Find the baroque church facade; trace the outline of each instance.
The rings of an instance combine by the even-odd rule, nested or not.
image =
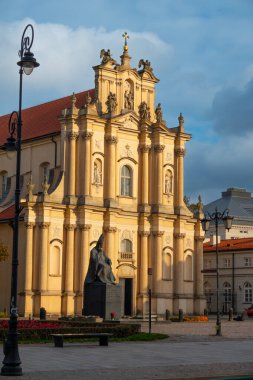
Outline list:
[[[148,287],[152,286],[152,313],[162,317],[167,309],[174,313],[181,309],[188,313],[202,313],[205,306],[203,291],[203,233],[200,222],[202,207],[200,202],[197,218],[188,210],[184,202],[184,167],[185,145],[192,137],[185,132],[182,113],[178,119],[178,127],[168,128],[162,116],[161,104],[155,107],[155,86],[158,81],[148,60],[140,60],[139,69],[132,68],[126,38],[120,65],[111,56],[110,51],[101,50],[101,64],[94,66],[95,78],[95,89],[70,96],[23,110],[21,188],[22,210],[20,217],[18,305],[20,315],[38,315],[41,306],[51,315],[81,315],[83,305],[83,286],[88,267],[90,251],[103,231],[105,238],[104,250],[112,262],[112,268],[118,282],[122,284],[125,315],[146,315],[148,311]],[[15,159],[0,151],[0,242],[8,247],[11,253],[12,241],[11,221],[14,215]],[[11,255],[0,262],[0,310],[9,309],[11,266]],[[0,117],[0,144],[4,143],[7,136],[8,115]]]

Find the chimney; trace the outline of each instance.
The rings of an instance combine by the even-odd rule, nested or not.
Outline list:
[[[210,235],[210,245],[212,246],[216,245],[216,235]],[[218,240],[218,245],[220,243],[221,239],[219,235],[217,236]]]

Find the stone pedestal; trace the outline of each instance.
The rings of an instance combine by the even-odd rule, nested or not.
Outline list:
[[[83,311],[83,315],[88,316],[99,316],[102,318],[110,320],[111,318],[111,313],[114,312],[115,314],[115,319],[119,319],[122,315],[122,286],[118,284],[116,285],[99,282],[94,282],[96,283],[84,284],[84,296]]]

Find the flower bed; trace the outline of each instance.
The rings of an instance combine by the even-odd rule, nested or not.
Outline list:
[[[53,328],[57,328],[62,327],[62,325],[56,322],[42,322],[38,320],[19,320],[18,323],[18,329],[36,329]],[[7,329],[9,321],[7,320],[0,320],[0,329]]]
[[[23,321],[22,320],[18,322],[24,322],[28,325],[29,322],[35,322],[43,326],[35,327],[35,323],[32,328],[26,327],[22,328],[18,327],[19,339],[21,341],[30,341],[34,339],[49,340],[51,339],[51,334],[70,333],[98,333],[102,332],[113,333],[114,337],[126,337],[134,334],[140,332],[140,324],[132,324],[126,325],[127,324],[100,323],[83,323],[79,322],[59,323],[58,327],[54,327],[57,325],[57,322]],[[6,336],[7,332],[7,328],[0,326],[0,340],[3,340]],[[55,326],[50,328],[50,325]],[[44,327],[46,323],[48,326]]]
[[[183,319],[184,322],[208,322],[208,316],[185,316]]]
[[[204,316],[204,315],[202,316],[184,316],[183,318],[183,322],[208,322],[208,316]],[[170,320],[172,322],[179,322],[179,318],[177,317],[171,317]]]

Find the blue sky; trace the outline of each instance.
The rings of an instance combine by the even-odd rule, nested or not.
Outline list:
[[[94,79],[92,66],[98,64],[100,50],[110,48],[114,58],[118,60],[123,46],[122,32],[126,31],[130,34],[129,51],[132,57],[132,64],[136,67],[140,58],[149,59],[160,82],[157,86],[156,103],[161,102],[168,127],[177,126],[177,118],[180,112],[184,114],[186,131],[192,134],[192,139],[187,145],[187,153],[185,159],[185,194],[195,201],[198,194],[202,194],[204,202],[208,202],[219,197],[221,191],[233,186],[246,188],[252,192],[253,188],[250,168],[253,162],[253,135],[252,131],[253,107],[253,1],[248,0],[137,0],[130,2],[116,0],[66,1],[45,0],[40,2],[33,2],[25,0],[0,0],[0,46],[2,54],[0,64],[0,115],[8,113],[17,108],[18,96],[18,72],[16,64],[22,32],[27,23],[31,22],[36,30],[33,51],[41,66],[24,82],[24,107],[30,106],[93,87]]]

